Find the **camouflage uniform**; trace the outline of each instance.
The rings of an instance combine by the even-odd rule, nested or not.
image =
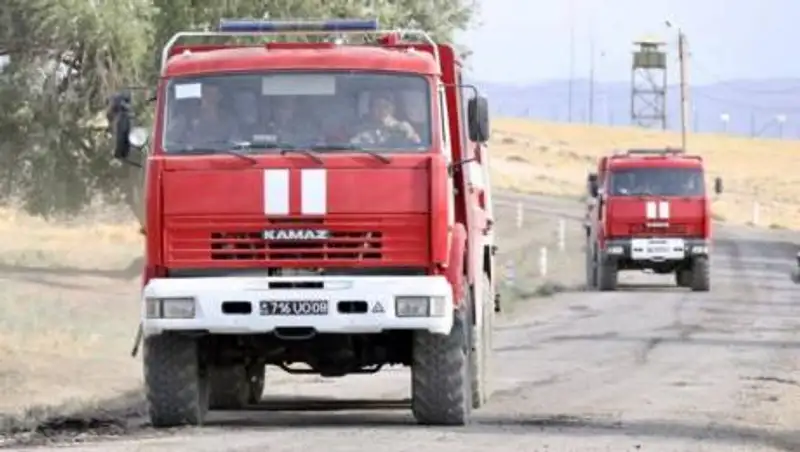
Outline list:
[[[357,134],[351,140],[351,144],[366,145],[386,145],[390,146],[401,145],[412,145],[420,143],[420,138],[410,123],[393,119],[392,120],[380,122],[372,120]]]

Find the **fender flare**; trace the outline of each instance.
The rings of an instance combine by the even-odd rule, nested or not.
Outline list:
[[[461,303],[464,299],[466,289],[465,284],[464,272],[466,245],[467,234],[464,225],[460,223],[456,223],[453,227],[452,232],[448,263],[444,273],[445,277],[450,284],[453,292],[454,307],[459,308]]]

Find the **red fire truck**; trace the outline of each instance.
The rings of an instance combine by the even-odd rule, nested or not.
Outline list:
[[[164,48],[152,130],[136,126],[129,92],[116,94],[109,110],[118,160],[143,162],[146,242],[140,333],[149,416],[156,427],[202,423],[208,409],[244,409],[260,400],[265,383],[265,366],[275,366],[291,373],[312,373],[327,377],[376,372],[386,365],[410,366],[412,394],[410,406],[419,424],[460,425],[469,422],[471,410],[484,404],[489,394],[487,375],[496,285],[490,193],[485,143],[489,136],[488,102],[472,86],[462,84],[462,67],[452,45],[434,42],[426,33],[414,30],[382,31],[376,20],[282,21],[223,19],[215,32],[178,32]]]
[[[586,275],[588,289],[616,290],[619,270],[645,270],[660,274],[675,273],[677,286],[690,288],[695,291],[708,291],[710,287],[710,255],[712,228],[710,202],[705,189],[704,164],[701,157],[672,149],[634,149],[600,158],[597,173],[591,173],[588,178],[588,189],[590,200],[585,223],[586,235]],[[718,195],[722,190],[722,180],[716,177],[715,191]]]

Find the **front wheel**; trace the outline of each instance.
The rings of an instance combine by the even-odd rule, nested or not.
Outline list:
[[[418,423],[426,425],[466,425],[469,421],[472,407],[471,372],[470,358],[469,318],[462,312],[471,308],[467,304],[457,313],[451,332],[447,335],[434,334],[426,331],[418,331],[413,334],[412,369],[412,412]]]
[[[619,271],[617,262],[613,259],[601,254],[597,257],[598,265],[598,283],[600,291],[615,291],[617,288]]]
[[[694,259],[692,265],[690,286],[692,291],[710,291],[710,264],[707,256],[700,256],[695,258]]]
[[[209,406],[209,392],[207,375],[204,368],[200,363],[198,346],[195,340],[187,337],[168,335],[157,335],[145,339],[143,346],[144,380],[146,397],[149,407],[149,416],[152,424],[155,428],[188,425],[202,425]]]

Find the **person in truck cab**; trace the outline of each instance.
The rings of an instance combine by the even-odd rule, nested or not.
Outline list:
[[[371,95],[369,115],[361,129],[350,141],[354,144],[373,144],[393,146],[402,146],[417,145],[421,143],[421,138],[410,123],[396,118],[395,114],[396,106],[389,92],[378,92]]]
[[[222,104],[224,99],[222,90],[216,84],[204,83],[202,87],[202,92],[199,106],[195,107],[195,99],[182,99],[173,101],[176,111],[168,126],[167,137],[168,146],[179,148],[183,146],[193,147],[207,145],[226,143],[234,138],[236,130],[235,123],[230,115],[225,114]]]
[[[234,94],[234,108],[236,115],[236,138],[245,141],[252,141],[255,136],[264,133],[264,129],[259,120],[259,106],[257,101],[257,97],[254,93],[244,90],[240,90]]]
[[[634,193],[638,189],[642,187],[637,187],[636,180],[633,174],[627,173],[629,174],[615,174],[613,177],[613,186],[612,195],[630,195]]]
[[[316,141],[317,137],[311,115],[305,114],[300,107],[298,99],[294,96],[276,96],[269,103],[271,114],[271,120],[268,128],[271,133],[277,136],[278,142],[294,145],[307,145]]]

